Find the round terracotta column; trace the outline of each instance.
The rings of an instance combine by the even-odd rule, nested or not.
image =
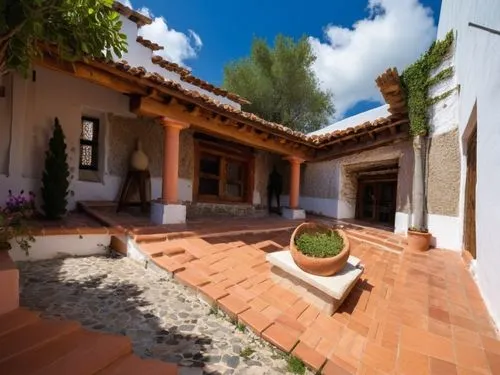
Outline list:
[[[188,124],[163,117],[160,121],[164,127],[164,155],[163,164],[162,187],[162,203],[167,204],[174,204],[178,202],[178,182],[179,160],[179,145],[180,131],[188,127]]]
[[[291,209],[295,209],[299,208],[300,181],[300,166],[305,160],[294,156],[285,158],[287,160],[290,162],[290,184],[289,201],[289,205]]]

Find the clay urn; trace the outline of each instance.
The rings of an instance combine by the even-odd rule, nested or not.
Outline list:
[[[344,268],[348,260],[350,253],[350,246],[348,237],[343,230],[335,229],[319,223],[303,223],[296,228],[293,233],[290,240],[290,246],[291,256],[299,268],[308,273],[320,276],[333,276]],[[321,233],[330,232],[335,231],[342,237],[344,245],[340,253],[332,257],[322,258],[309,256],[302,253],[298,248],[295,241],[301,235],[305,233]]]
[[[147,156],[143,151],[142,146],[142,142],[138,139],[137,138],[136,148],[132,154],[130,160],[130,168],[133,170],[140,171],[144,171],[148,169],[149,164],[149,160]]]
[[[427,251],[430,247],[430,243],[432,235],[428,232],[423,232],[409,229],[407,234],[408,250],[416,252],[422,252]]]

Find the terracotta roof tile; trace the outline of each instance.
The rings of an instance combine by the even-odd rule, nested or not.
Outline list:
[[[230,92],[226,90],[215,86],[207,82],[192,75],[188,69],[184,68],[177,64],[169,61],[160,56],[157,55],[152,58],[153,63],[160,65],[164,69],[180,74],[182,80],[195,86],[197,86],[205,90],[213,93],[219,96],[226,97],[231,100],[240,104],[249,104],[249,101],[243,98],[236,94]]]
[[[194,90],[190,90],[183,88],[181,84],[172,80],[168,79],[157,73],[148,72],[145,68],[130,66],[127,62],[122,60],[117,62],[107,61],[106,64],[119,70],[161,86],[175,90],[184,95],[199,102],[209,109],[217,110],[232,115],[238,119],[249,121],[256,125],[263,130],[267,130],[278,135],[284,135],[294,140],[312,147],[320,147],[325,144],[344,137],[389,126],[394,120],[401,121],[406,113],[406,106],[402,106],[401,103],[405,103],[404,95],[401,87],[399,90],[394,86],[396,70],[390,70],[381,75],[377,80],[383,82],[381,90],[384,97],[390,94],[389,109],[391,116],[344,129],[321,135],[307,135],[301,132],[293,130],[280,124],[264,120],[252,113],[247,112],[222,103],[213,98]],[[397,106],[391,109],[392,102]]]
[[[138,36],[136,39],[137,42],[150,49],[153,51],[163,50],[164,48],[164,47],[160,45],[142,37],[143,36]]]
[[[156,55],[152,57],[152,61],[155,65],[156,64],[169,71],[175,72],[176,73],[182,75],[190,74],[189,70],[177,64],[165,59],[162,56]]]
[[[117,12],[130,20],[134,22],[139,26],[143,26],[147,24],[151,24],[152,20],[148,17],[119,2],[115,1],[113,4],[113,9]]]

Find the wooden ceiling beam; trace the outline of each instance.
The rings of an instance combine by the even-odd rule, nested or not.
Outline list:
[[[409,134],[405,132],[393,134],[387,134],[383,136],[379,136],[377,139],[373,139],[369,141],[356,143],[352,143],[343,147],[333,147],[329,150],[318,150],[314,159],[314,161],[322,161],[335,159],[349,155],[361,152],[370,150],[388,145],[395,143],[401,142],[409,139]]]
[[[311,147],[304,151],[300,149],[301,144],[294,144],[298,148],[293,148],[276,141],[268,139],[264,140],[257,134],[252,131],[252,127],[245,124],[239,128],[222,124],[219,118],[208,118],[204,116],[196,116],[189,112],[186,107],[175,101],[171,101],[170,105],[145,97],[131,96],[130,107],[131,111],[137,114],[155,117],[168,117],[182,122],[189,123],[194,128],[207,133],[234,140],[240,143],[248,145],[253,147],[288,156],[296,156],[310,161],[314,155]],[[222,126],[215,126],[218,124]]]

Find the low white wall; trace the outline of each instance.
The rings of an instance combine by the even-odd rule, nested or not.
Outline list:
[[[461,217],[454,217],[442,215],[428,214],[427,217],[427,226],[432,236],[431,245],[437,248],[458,251],[462,251],[461,221]],[[410,217],[407,213],[397,212],[396,214],[395,227],[395,233],[406,235],[408,227],[410,226]]]
[[[11,241],[12,247],[10,254],[14,261],[32,261],[48,259],[67,256],[79,256],[102,255],[106,253],[106,248],[110,243],[110,234],[90,234],[81,236],[77,234],[71,234],[67,235],[62,235],[40,236],[35,237],[35,242],[31,244],[28,257],[15,241]]]

